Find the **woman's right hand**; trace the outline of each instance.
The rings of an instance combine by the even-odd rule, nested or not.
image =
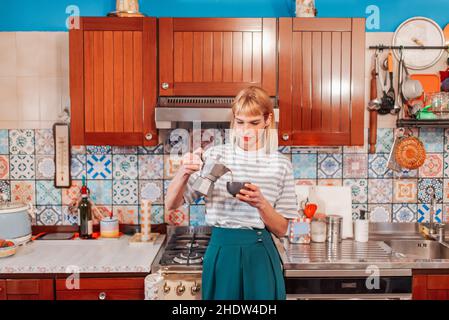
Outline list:
[[[203,150],[202,148],[198,148],[192,153],[187,153],[182,157],[180,170],[182,171],[183,175],[187,175],[189,176],[195,172],[200,170],[203,162],[201,158],[202,156]]]

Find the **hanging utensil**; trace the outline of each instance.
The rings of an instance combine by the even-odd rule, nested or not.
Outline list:
[[[379,79],[379,83],[381,84],[382,94],[383,94],[381,100],[381,107],[378,111],[378,113],[382,115],[389,114],[390,112],[394,107],[394,99],[393,99],[388,95],[386,91],[386,87],[384,84],[383,77],[382,79],[382,74],[379,69],[378,75]],[[380,65],[379,61],[377,65]],[[385,74],[385,77],[387,77],[387,74]]]
[[[425,161],[426,157],[426,152],[423,142],[417,138],[413,136],[411,131],[409,128],[409,133],[399,138],[397,145],[394,150],[395,159],[399,166],[408,169],[412,170],[417,169],[423,165]]]
[[[395,99],[395,92],[393,82],[393,67],[394,69],[393,60],[393,56],[391,50],[388,54],[388,65],[389,81],[390,87],[388,91],[387,90],[387,95],[391,97],[393,99]]]
[[[397,172],[401,172],[402,168],[401,167],[396,160],[395,155],[395,150],[398,144],[398,137],[401,137],[404,133],[404,129],[400,128],[394,136],[394,139],[393,144],[391,148],[387,162],[387,168]]]
[[[368,139],[369,145],[369,153],[373,154],[375,152],[377,140],[377,116],[378,116],[377,112],[381,106],[381,99],[377,98],[378,90],[377,84],[378,70],[378,51],[376,50],[374,57],[374,65],[371,73],[370,92],[370,100],[368,108],[369,110],[369,135]]]
[[[400,49],[400,57],[398,65],[397,82],[397,94],[395,98],[395,102],[393,110],[390,111],[391,114],[396,115],[401,111],[401,105],[399,101],[400,99],[401,93],[402,73],[401,66],[403,57],[402,53],[402,49]]]

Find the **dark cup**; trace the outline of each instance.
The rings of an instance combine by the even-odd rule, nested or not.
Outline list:
[[[250,182],[230,182],[228,181],[226,185],[227,190],[231,195],[235,197],[240,191],[240,190],[245,188],[245,184],[250,184]]]

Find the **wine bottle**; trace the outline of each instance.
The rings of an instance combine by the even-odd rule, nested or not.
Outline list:
[[[79,209],[80,227],[79,236],[83,239],[88,239],[92,238],[93,230],[93,223],[92,216],[91,205],[88,198],[88,190],[83,181],[83,185],[81,189],[81,194],[82,198],[78,208]]]

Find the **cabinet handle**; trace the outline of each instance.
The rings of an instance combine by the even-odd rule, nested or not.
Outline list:
[[[163,290],[165,294],[168,294],[169,293],[171,288],[170,287],[166,282],[163,287]]]
[[[104,292],[100,292],[99,295],[99,300],[105,300],[106,298],[106,293]]]
[[[200,292],[200,285],[195,282],[197,281],[195,281],[193,286],[191,288],[191,294],[194,296]]]
[[[145,136],[145,139],[148,141],[152,140],[153,137],[151,133],[147,133]]]
[[[181,283],[177,286],[176,290],[176,294],[179,296],[181,296],[185,291],[185,286],[180,282]]]
[[[169,84],[166,82],[165,82],[161,84],[162,89],[166,90],[169,89]]]
[[[289,134],[284,133],[282,136],[282,139],[285,141],[289,140]]]

